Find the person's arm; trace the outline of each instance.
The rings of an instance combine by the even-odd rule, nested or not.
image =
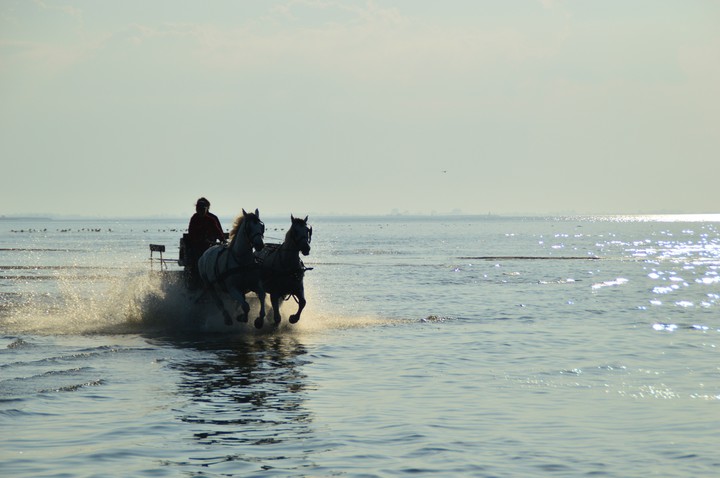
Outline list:
[[[217,237],[220,242],[224,242],[225,240],[225,234],[223,230],[219,220],[217,216],[213,214],[214,215],[211,215],[213,222],[215,226],[216,232],[218,235]]]
[[[198,222],[198,217],[197,215],[193,215],[190,220],[188,228],[188,236],[191,241],[193,240],[197,240],[198,230],[199,225]]]

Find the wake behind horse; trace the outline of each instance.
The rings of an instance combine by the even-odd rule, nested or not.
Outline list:
[[[245,293],[252,291],[256,292],[260,303],[260,310],[258,320],[263,321],[265,314],[265,294],[260,281],[260,270],[253,253],[253,248],[258,251],[262,250],[264,246],[263,238],[265,227],[260,219],[258,209],[253,213],[247,213],[243,208],[242,215],[236,219],[230,235],[230,242],[229,246],[216,245],[208,249],[201,257],[198,263],[199,274],[205,286],[222,312],[227,325],[232,325],[232,319],[225,307],[220,293],[228,294],[239,303],[243,313],[236,317],[238,321],[247,322],[250,307],[245,298]]]
[[[310,269],[305,267],[299,256],[299,252],[306,256],[310,253],[310,245],[312,234],[312,228],[307,225],[308,216],[304,219],[294,218],[291,214],[291,226],[286,234],[284,242],[278,246],[269,246],[256,253],[261,269],[262,287],[265,292],[270,294],[275,324],[279,324],[281,320],[280,308],[280,299],[291,295],[297,300],[298,306],[297,312],[289,317],[289,323],[297,323],[306,304],[303,281],[305,271]],[[261,328],[264,321],[259,317],[255,322],[256,327]]]

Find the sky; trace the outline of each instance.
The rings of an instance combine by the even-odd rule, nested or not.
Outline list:
[[[715,0],[427,0],[244,0],[191,1],[187,0],[0,0],[0,215],[49,214],[111,217],[192,215],[196,198],[206,196],[217,215],[235,215],[243,208],[269,214],[577,214],[720,213],[720,3]]]

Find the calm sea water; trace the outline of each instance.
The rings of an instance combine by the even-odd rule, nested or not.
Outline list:
[[[150,272],[148,243],[165,244],[172,258],[187,221],[0,220],[0,468],[2,476],[441,476],[526,477],[530,476],[687,477],[720,476],[720,216],[674,217],[531,218],[459,217],[332,219],[310,218],[315,231],[306,279],[308,306],[301,323],[258,331],[239,323],[227,328],[213,305],[192,302],[182,288]],[[280,240],[291,221],[266,217],[266,241]],[[285,319],[296,304],[289,300],[282,309]]]

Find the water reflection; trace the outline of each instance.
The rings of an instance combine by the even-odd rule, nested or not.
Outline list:
[[[203,445],[213,448],[229,445],[234,447],[284,443],[299,439],[311,432],[312,416],[305,406],[308,384],[301,367],[308,362],[306,348],[293,337],[281,334],[274,335],[195,341],[181,341],[174,344],[194,350],[187,357],[172,364],[171,368],[178,370],[182,374],[177,393],[187,401],[177,411],[179,420],[190,425],[193,438]],[[234,451],[234,458],[224,454],[223,459],[250,460],[255,453],[248,449]]]

